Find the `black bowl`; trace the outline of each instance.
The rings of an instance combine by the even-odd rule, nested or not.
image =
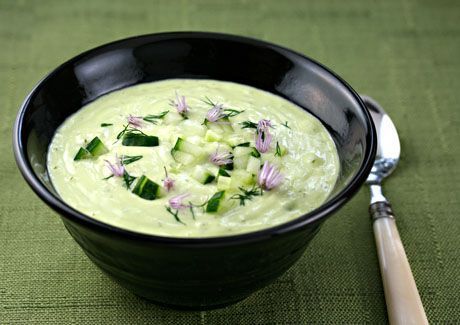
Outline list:
[[[236,302],[272,281],[288,269],[301,255],[323,221],[351,198],[367,177],[375,156],[376,136],[371,118],[360,98],[352,88],[331,71],[311,59],[287,49],[266,42],[230,35],[194,32],[145,35],[110,43],[81,54],[57,68],[41,81],[28,96],[19,111],[14,130],[14,151],[18,166],[27,182],[40,198],[61,215],[64,225],[94,263],[123,286],[138,295],[160,303],[178,307],[209,308]],[[46,167],[46,152],[56,130],[65,119],[86,104],[111,91],[141,83],[150,82],[170,78],[216,79],[249,85],[283,97],[313,114],[325,125],[336,143],[341,163],[341,173],[330,199],[319,208],[290,222],[271,228],[245,234],[224,237],[187,239],[162,237],[137,233],[115,227],[95,220],[75,210],[63,201],[50,183]]]

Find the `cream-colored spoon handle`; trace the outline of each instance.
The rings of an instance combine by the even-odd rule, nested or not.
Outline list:
[[[381,217],[374,220],[373,226],[384,289],[388,315],[390,324],[395,325],[407,325],[414,324],[418,325],[429,324],[417,289],[403,245],[398,232],[394,218],[390,217]]]

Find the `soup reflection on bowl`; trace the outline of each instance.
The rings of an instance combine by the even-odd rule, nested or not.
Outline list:
[[[239,301],[285,272],[301,255],[325,219],[339,209],[357,190],[367,177],[375,155],[376,139],[373,124],[360,98],[343,80],[315,61],[289,50],[261,41],[221,34],[188,32],[146,35],[114,42],[83,53],[60,66],[38,84],[26,99],[19,112],[14,131],[14,151],[19,168],[29,184],[39,197],[60,214],[67,229],[91,260],[106,273],[135,294],[166,305],[190,308],[211,308]]]

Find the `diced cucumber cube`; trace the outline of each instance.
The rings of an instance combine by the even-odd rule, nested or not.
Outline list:
[[[250,156],[249,155],[245,155],[243,156],[235,157],[233,160],[233,164],[235,169],[246,169],[248,161]]]
[[[87,159],[92,157],[91,153],[86,149],[82,147],[80,147],[79,151],[77,153],[74,158],[74,162],[75,161],[83,159]]]
[[[206,211],[207,213],[211,213],[218,212],[220,209],[222,205],[223,204],[221,204],[224,199],[225,195],[225,191],[220,191],[216,193],[209,199],[209,200],[206,207]]]
[[[244,170],[236,170],[232,173],[231,180],[232,178],[231,187],[234,188],[243,187],[249,185],[253,185],[255,182],[255,178],[253,174]]]
[[[148,200],[153,200],[161,196],[161,187],[156,183],[152,181],[144,175],[138,179],[138,180],[133,190],[132,189],[132,193],[137,195],[142,198]]]
[[[195,120],[189,119],[185,119],[187,120],[183,120],[180,124],[180,126],[182,130],[186,135],[191,135],[189,136],[195,135],[203,137],[207,129],[204,125]]]
[[[251,151],[250,155],[257,158],[260,158],[261,156],[260,152],[254,147],[252,147],[252,151]]]
[[[191,164],[195,161],[195,157],[192,155],[191,154],[176,150],[172,149],[171,152],[171,154],[175,161],[182,164],[186,165],[190,165]]]
[[[224,133],[228,134],[232,134],[234,131],[234,130],[230,121],[228,117],[225,117],[219,120],[219,124],[221,127]]]
[[[243,143],[239,143],[233,147],[248,147],[250,146],[250,142],[241,142]]]
[[[188,141],[184,140],[184,139],[179,137],[176,141],[175,146],[174,144],[173,150],[179,151],[190,154],[196,157],[201,156],[205,153],[204,152],[201,147]]]
[[[229,172],[222,168],[219,168],[218,174],[219,178],[221,176],[231,177],[230,176]]]
[[[207,184],[212,182],[215,178],[215,175],[214,175],[209,171],[205,168],[201,166],[196,166],[194,171],[193,176],[196,180],[203,184]]]
[[[217,142],[221,140],[222,140],[222,135],[212,130],[209,130],[206,132],[205,139],[208,142]]]
[[[206,125],[206,127],[210,130],[214,131],[216,133],[222,134],[224,131],[221,126],[222,125],[215,123],[217,122],[207,122]]]
[[[243,142],[244,140],[241,136],[235,135],[231,135],[225,139],[225,142],[228,144],[232,147],[236,147],[241,145],[242,144],[246,144]],[[247,146],[249,146],[249,142],[246,142]]]
[[[108,150],[102,142],[97,136],[90,141],[86,147],[86,150],[90,152],[93,157],[97,157],[108,152]]]
[[[130,133],[128,133],[123,136],[122,143],[122,145],[127,146],[136,146],[151,147],[158,146],[159,144],[159,138],[155,136],[148,136],[144,134]]]
[[[254,175],[258,175],[260,168],[261,163],[260,159],[250,156],[248,162],[246,169],[248,172]]]
[[[165,115],[163,119],[164,123],[164,124],[171,125],[175,125],[183,121],[184,119],[181,115],[176,112],[170,111],[169,113]]]
[[[238,146],[233,149],[233,153],[235,157],[245,156],[249,156],[251,153],[253,149],[254,148],[248,147],[246,147]]]
[[[92,158],[95,158],[108,152],[108,150],[102,142],[98,137],[95,137],[87,144],[85,148],[81,147],[74,158],[75,162],[77,160]]]
[[[217,183],[217,189],[220,190],[225,190],[230,188],[231,184],[231,177],[223,176],[219,176]]]

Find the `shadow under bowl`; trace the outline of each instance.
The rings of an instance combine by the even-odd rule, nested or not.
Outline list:
[[[138,36],[104,45],[81,54],[56,68],[33,89],[20,108],[14,129],[14,152],[18,166],[26,181],[41,199],[61,215],[64,225],[90,259],[107,274],[135,294],[162,304],[185,308],[211,308],[239,301],[277,278],[298,260],[324,220],[350,199],[366,179],[375,157],[376,137],[371,118],[360,98],[352,88],[339,77],[322,65],[309,58],[279,46],[257,40],[231,35],[195,32],[178,32]],[[60,198],[50,182],[46,166],[47,149],[57,128],[72,114],[88,103],[109,92],[141,83],[157,81],[173,78],[212,79],[241,83],[281,96],[314,115],[324,124],[335,142],[340,160],[341,172],[333,193],[323,205],[311,212],[287,223],[247,234],[210,238],[172,238],[136,233],[99,222],[73,209]]]

